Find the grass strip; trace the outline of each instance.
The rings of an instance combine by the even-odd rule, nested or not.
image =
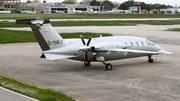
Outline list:
[[[100,37],[101,34],[103,37],[108,36],[114,36],[112,34],[104,33],[92,33],[88,32],[84,33],[82,32],[78,32],[76,33],[63,33],[59,34],[65,39],[72,38],[80,38],[80,36],[81,34],[84,38],[89,39],[92,35],[93,38],[98,37]]]
[[[179,20],[178,22],[172,21],[123,21],[119,20],[117,21],[66,21],[56,22],[52,22],[50,23],[54,26],[134,26],[138,24],[142,24],[157,25],[171,25],[180,24]]]
[[[60,92],[49,89],[45,89],[39,88],[35,86],[33,86],[23,83],[17,81],[13,79],[8,78],[1,76],[0,77],[0,86],[2,86],[3,87],[14,91],[28,96],[39,100],[42,101],[75,101],[75,100]]]
[[[37,42],[37,41],[32,31],[20,31],[12,30],[0,29],[0,44],[3,43],[15,43],[30,42]],[[83,35],[83,37],[88,39],[89,38],[91,37],[89,36],[95,37],[99,37],[100,35],[101,34],[103,36],[112,36],[112,34],[101,33],[90,33],[86,32],[88,33],[76,32],[78,33],[61,33],[61,35],[64,39],[71,38],[80,38],[80,35]]]
[[[52,26],[134,26],[138,24],[142,24],[157,25],[171,25],[180,24],[180,21],[122,21],[118,20],[120,21],[65,21],[51,22]],[[21,24],[9,23],[5,22],[1,22],[0,25],[0,27],[29,27],[29,25],[23,24],[25,25]]]
[[[169,29],[165,31],[180,31],[180,28],[167,28]]]
[[[1,14],[0,19],[14,19],[29,18],[34,18],[38,17],[42,18],[55,19],[121,19],[136,18],[179,18],[180,15],[168,14]]]
[[[36,42],[37,41],[32,31],[20,31],[12,30],[0,29],[0,43],[15,43],[30,42]]]

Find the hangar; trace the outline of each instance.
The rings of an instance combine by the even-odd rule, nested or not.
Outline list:
[[[70,4],[54,3],[27,3],[27,5],[29,8],[33,8],[34,6],[36,7],[40,7],[41,11],[40,9],[41,13],[49,14],[54,13],[71,13],[69,14],[73,13],[77,13],[78,11],[82,13],[87,13],[85,12],[89,13],[93,12],[92,11],[90,6],[86,4]]]
[[[76,13],[76,11],[81,11],[83,14],[83,12],[87,12],[90,13],[91,9],[89,5],[83,4],[68,4],[56,3],[53,3],[49,4],[45,4],[44,7],[41,7],[44,12],[44,13],[48,14],[53,13]]]

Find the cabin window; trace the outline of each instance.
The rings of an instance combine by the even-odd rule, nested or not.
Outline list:
[[[133,47],[133,43],[132,42],[130,43],[131,47]]]
[[[143,40],[142,42],[141,40],[141,45],[144,46]]]
[[[148,40],[146,40],[147,45],[152,46],[153,46],[155,45],[156,44]]]
[[[136,42],[137,46],[139,46],[139,44],[140,43]]]

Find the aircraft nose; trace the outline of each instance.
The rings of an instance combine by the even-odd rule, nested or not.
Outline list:
[[[165,50],[163,48],[156,44],[156,47],[158,51],[163,50]]]

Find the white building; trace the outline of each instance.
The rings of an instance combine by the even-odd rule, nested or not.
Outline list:
[[[28,7],[30,7],[37,6],[41,8],[41,13],[49,14],[54,13],[71,13],[69,14],[74,13],[91,13],[91,11],[92,11],[90,6],[86,4],[70,4],[54,3],[27,3]]]
[[[180,12],[180,8],[169,8],[167,9],[160,9],[160,12],[166,14],[179,14]]]
[[[141,7],[139,6],[132,6],[134,7],[129,7],[129,11],[132,13],[141,13]]]
[[[48,14],[53,13],[71,13],[69,14],[74,13],[90,13],[91,11],[91,9],[89,5],[83,4],[68,4],[54,3],[50,3],[52,4],[48,4],[44,5],[44,9],[43,7],[44,11],[44,13]]]

